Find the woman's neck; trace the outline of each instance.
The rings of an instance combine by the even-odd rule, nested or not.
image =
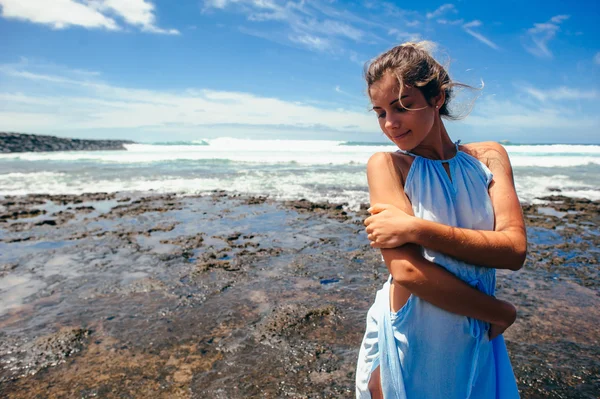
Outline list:
[[[453,158],[456,154],[455,144],[454,143],[449,136],[440,118],[434,125],[431,131],[421,143],[411,150],[412,153],[430,159],[445,160]]]

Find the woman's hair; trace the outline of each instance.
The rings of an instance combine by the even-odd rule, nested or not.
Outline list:
[[[465,88],[476,89],[468,85],[452,81],[445,68],[433,58],[429,51],[434,45],[427,41],[415,42],[406,42],[383,53],[365,65],[365,77],[367,84],[367,91],[388,72],[392,73],[397,77],[399,85],[399,98],[404,85],[417,88],[422,92],[427,103],[431,104],[430,100],[443,90],[445,94],[445,102],[439,109],[440,116],[455,120],[464,117],[451,114],[448,108],[449,101],[453,98],[453,87],[457,86]],[[399,103],[404,106],[400,98]]]

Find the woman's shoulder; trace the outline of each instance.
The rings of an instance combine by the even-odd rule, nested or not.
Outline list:
[[[488,168],[497,162],[504,163],[508,161],[508,154],[505,148],[500,143],[492,141],[488,141],[484,142],[476,142],[460,145],[460,150],[472,156],[485,164]]]
[[[402,184],[403,186],[407,174],[414,160],[414,158],[401,152],[396,151],[394,152],[378,152],[373,154],[370,158],[367,165],[367,171],[376,174],[385,170],[389,172],[393,172]]]

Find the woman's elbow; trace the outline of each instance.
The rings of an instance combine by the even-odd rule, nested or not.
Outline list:
[[[392,249],[382,249],[382,254],[389,271],[395,283],[407,287],[422,282],[423,275],[420,269],[421,262],[425,261],[421,254],[421,248],[413,244],[406,244],[400,248]]]
[[[515,247],[514,259],[511,263],[509,267],[510,270],[516,271],[520,270],[523,266],[526,260],[527,254],[527,243],[525,242],[521,245],[519,245],[516,249]]]
[[[391,265],[390,270],[394,282],[405,287],[410,286],[418,281],[420,274],[417,268],[413,264],[413,263],[407,260],[394,260]]]

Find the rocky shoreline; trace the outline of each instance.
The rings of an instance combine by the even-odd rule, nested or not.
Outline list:
[[[250,397],[345,398],[354,396],[354,369],[366,312],[387,274],[378,252],[369,247],[362,222],[366,215],[365,205],[359,212],[349,211],[341,204],[283,201],[213,192],[210,196],[183,197],[170,194],[142,196],[130,193],[69,195],[37,195],[0,197],[0,346],[0,396],[15,398],[149,397],[164,398],[245,398]],[[505,334],[522,398],[595,398],[600,388],[600,334],[596,326],[600,316],[600,287],[598,271],[600,256],[600,202],[556,196],[545,198],[546,203],[523,206],[528,227],[529,253],[525,267],[517,272],[498,271],[498,297],[511,301],[519,310],[518,320]]]
[[[31,134],[11,133],[0,132],[0,153],[31,152],[79,151],[123,150],[126,150],[123,144],[133,144],[133,141],[123,140],[91,140],[63,138],[52,136]]]

